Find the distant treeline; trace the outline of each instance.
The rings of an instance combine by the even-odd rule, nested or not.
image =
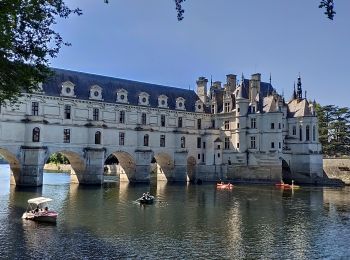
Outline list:
[[[329,105],[321,106],[320,104],[316,104],[316,112],[318,117],[319,127],[319,140],[322,145],[322,150],[324,155],[333,157],[346,156],[350,156],[350,109],[347,107],[340,107],[333,105]]]
[[[69,160],[63,155],[60,153],[53,153],[49,158],[47,162],[48,163],[53,163],[57,165],[60,164],[70,164]]]

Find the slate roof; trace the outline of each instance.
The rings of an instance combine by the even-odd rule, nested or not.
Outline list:
[[[297,117],[312,116],[312,114],[310,110],[308,101],[305,99],[300,100],[296,99],[295,99],[288,102],[288,117]]]
[[[116,103],[116,94],[118,89],[125,89],[128,93],[128,102],[132,105],[138,105],[138,101],[139,93],[144,92],[149,93],[149,101],[150,107],[158,108],[158,98],[161,94],[168,96],[168,105],[169,109],[175,109],[176,105],[176,99],[182,96],[185,100],[185,108],[187,112],[195,112],[195,103],[199,98],[196,93],[192,90],[159,85],[128,80],[92,74],[67,70],[54,68],[55,76],[43,84],[43,90],[47,96],[61,96],[61,84],[66,81],[71,81],[75,86],[74,91],[77,99],[90,100],[90,86],[97,85],[102,88],[102,97],[105,102]]]

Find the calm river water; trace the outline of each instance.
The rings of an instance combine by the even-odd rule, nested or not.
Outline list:
[[[69,175],[44,173],[44,187],[36,189],[17,189],[9,184],[9,166],[0,166],[0,258],[79,259],[141,258],[156,259],[174,258],[235,259],[245,258],[274,259],[328,259],[350,258],[350,188],[326,188],[304,187],[293,192],[289,190],[283,191],[270,186],[236,186],[231,190],[217,190],[213,184],[193,185],[159,183],[155,185],[130,185],[126,183],[109,183],[101,187],[87,187],[70,184]],[[20,219],[26,208],[28,199],[40,195],[54,198],[51,207],[59,211],[59,218],[56,225],[40,224]],[[135,200],[146,190],[157,196],[157,201],[154,205],[140,206]]]

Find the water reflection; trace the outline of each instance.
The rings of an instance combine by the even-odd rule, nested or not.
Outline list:
[[[44,187],[32,189],[19,189],[6,183],[6,176],[0,171],[0,258],[23,258],[38,255],[43,258],[149,258],[223,258],[304,259],[349,257],[350,253],[347,244],[350,238],[349,222],[350,215],[349,188],[339,189],[303,187],[298,190],[282,190],[267,186],[236,186],[231,190],[217,190],[213,184],[195,185],[171,184],[160,182],[149,185],[137,185],[124,182],[118,183],[107,183],[100,187],[88,187],[70,183],[69,175],[59,174],[44,174]],[[20,218],[26,208],[28,199],[41,195],[54,198],[52,206],[60,213],[57,225],[47,225],[24,220]],[[147,191],[156,196],[155,205],[140,206],[135,200]],[[19,253],[18,248],[24,248]]]

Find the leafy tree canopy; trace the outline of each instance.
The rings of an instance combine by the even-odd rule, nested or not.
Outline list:
[[[62,45],[69,45],[63,41],[59,33],[55,32],[52,28],[58,18],[68,18],[72,13],[81,14],[80,9],[69,9],[63,0],[0,0],[0,102],[15,102],[22,91],[30,92],[37,90],[39,82],[43,82],[50,74],[50,70],[48,66],[48,61],[49,57],[56,57]]]

